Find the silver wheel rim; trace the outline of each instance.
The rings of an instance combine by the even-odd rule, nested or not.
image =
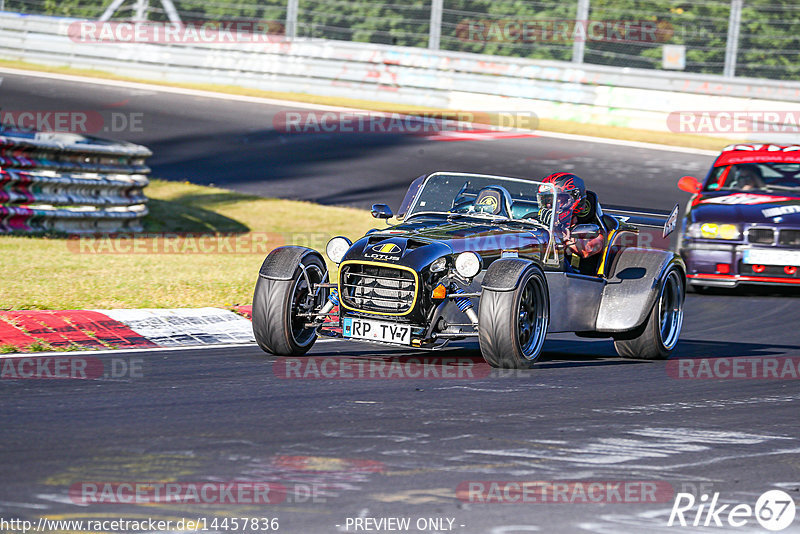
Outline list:
[[[290,310],[289,324],[292,337],[298,346],[304,346],[313,341],[316,334],[316,330],[312,328],[306,328],[305,325],[310,319],[300,314],[313,312],[317,305],[317,300],[311,292],[305,277],[301,274],[295,282],[292,291]],[[321,282],[323,275],[321,269],[315,265],[305,267],[312,284]]]
[[[545,339],[548,322],[547,303],[547,295],[543,284],[540,278],[533,275],[526,283],[522,291],[518,308],[518,314],[517,333],[520,347],[524,358],[533,361],[538,357]]]
[[[658,308],[659,328],[661,341],[665,349],[672,350],[676,344],[678,340],[682,325],[683,317],[683,303],[684,299],[683,286],[676,270],[671,270],[662,284],[657,304]]]

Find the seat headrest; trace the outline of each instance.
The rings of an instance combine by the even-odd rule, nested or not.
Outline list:
[[[475,210],[485,213],[495,214],[500,214],[503,210],[503,204],[504,200],[501,192],[493,189],[482,189],[475,201]]]

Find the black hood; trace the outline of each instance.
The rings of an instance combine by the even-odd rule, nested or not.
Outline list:
[[[449,221],[425,219],[417,222],[407,223],[383,230],[376,230],[354,243],[346,255],[345,260],[362,260],[395,263],[416,269],[421,269],[442,256],[469,251],[478,252],[486,261],[499,257],[504,250],[533,251],[547,244],[548,238],[547,231],[528,224],[514,223],[502,224],[470,220]]]

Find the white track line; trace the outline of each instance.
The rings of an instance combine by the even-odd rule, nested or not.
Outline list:
[[[363,111],[356,108],[337,107],[329,105],[314,104],[302,102],[232,94],[153,84],[64,74],[43,72],[0,67],[0,73],[81,83],[85,83],[115,87],[159,92],[223,100],[262,104],[286,107],[327,111]]]
[[[650,143],[633,141],[629,141],[618,139],[602,138],[573,134],[536,130],[535,133],[540,136],[574,141],[623,146],[633,148],[641,148],[651,150],[669,151],[688,154],[717,157],[721,151],[716,151]],[[735,143],[731,140],[731,144]]]
[[[285,108],[306,109],[326,111],[338,111],[361,112],[366,111],[356,108],[340,107],[328,105],[314,104],[294,101],[239,95],[137,82],[133,82],[54,73],[42,72],[0,67],[0,73],[82,83],[88,83],[107,86],[161,92],[182,95],[276,106]],[[537,136],[591,143],[604,144],[708,156],[717,156],[720,151],[714,151],[658,144],[597,137],[537,130],[519,130],[534,132]]]

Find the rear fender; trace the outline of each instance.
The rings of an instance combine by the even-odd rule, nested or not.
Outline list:
[[[667,271],[673,266],[679,269],[685,285],[685,265],[680,256],[671,251],[652,249],[628,248],[621,251],[616,258],[607,279],[597,317],[596,332],[623,332],[633,330],[645,321],[656,300],[660,283]]]

